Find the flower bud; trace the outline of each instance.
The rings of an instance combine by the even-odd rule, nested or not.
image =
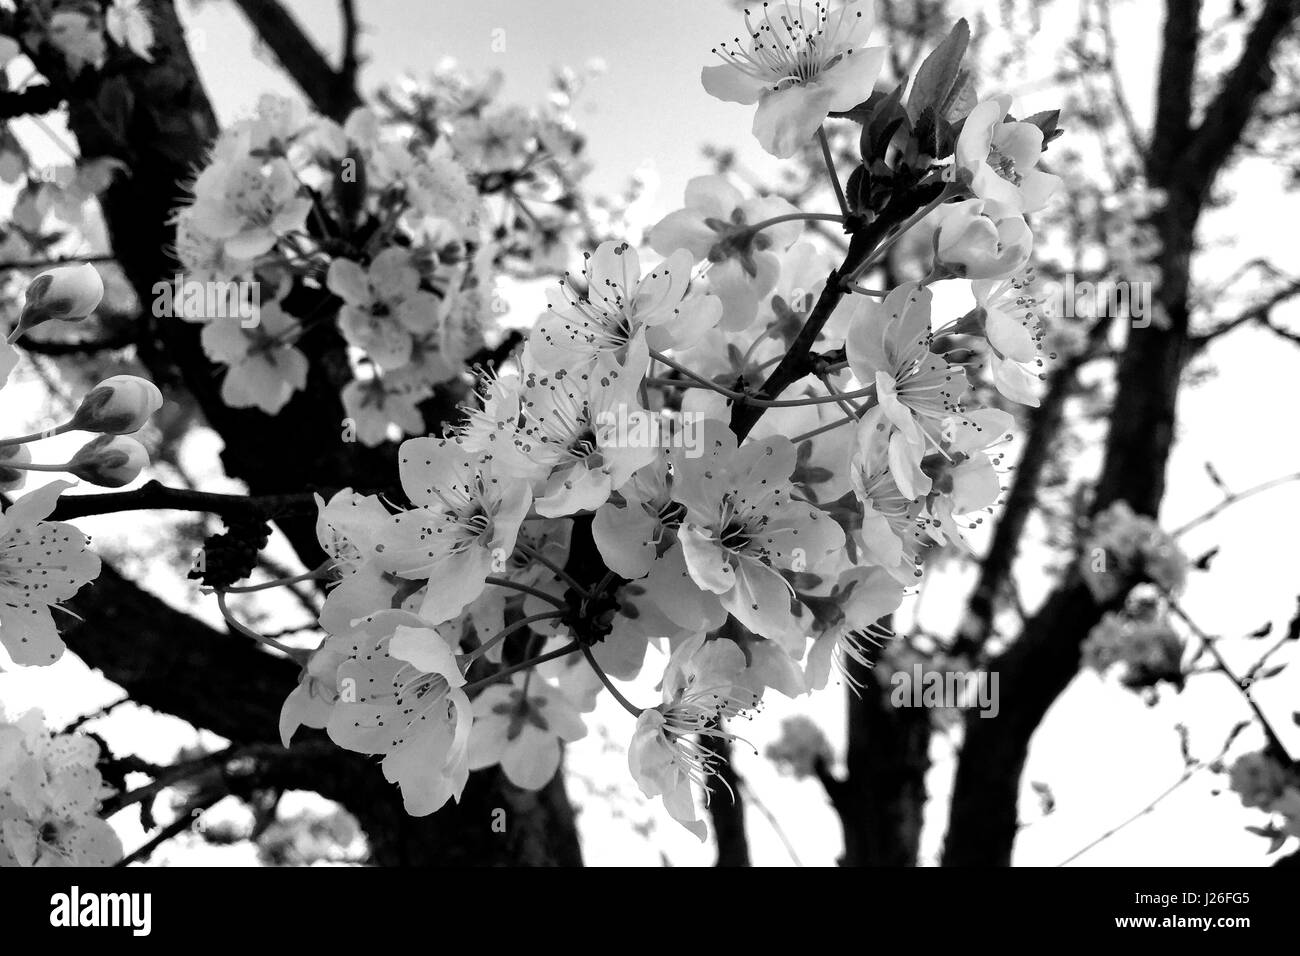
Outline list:
[[[23,485],[27,474],[26,470],[9,466],[9,463],[26,464],[31,462],[31,454],[29,446],[25,444],[0,446],[0,492],[7,492],[17,490]]]
[[[163,399],[160,391],[151,381],[132,375],[117,375],[104,380],[85,396],[69,424],[71,428],[107,434],[128,434],[140,430],[153,413],[162,407]]]
[[[1009,276],[1026,264],[1032,249],[1033,236],[1022,216],[1009,216],[996,221],[984,213],[984,202],[978,198],[946,205],[939,210],[940,223],[934,239],[936,264],[952,275],[972,279],[991,279]]]
[[[96,485],[112,488],[122,487],[134,480],[149,463],[149,456],[144,446],[137,440],[128,436],[101,435],[87,443],[77,452],[69,463],[68,471],[75,476]]]
[[[33,279],[26,291],[24,306],[19,321],[19,329],[24,331],[49,320],[79,321],[88,317],[100,303],[104,290],[102,277],[92,264],[84,263],[78,265],[56,267],[42,272]]]

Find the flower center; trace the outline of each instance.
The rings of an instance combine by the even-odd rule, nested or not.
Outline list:
[[[989,152],[988,163],[997,175],[1019,187],[1024,177],[1017,171],[1014,159],[1006,155],[995,147]]]
[[[802,1],[797,13],[787,6],[784,12],[773,16],[764,1],[761,18],[752,18],[749,10],[744,11],[746,28],[750,35],[749,49],[745,48],[740,37],[733,38],[732,45],[722,42],[712,51],[727,63],[746,75],[770,85],[773,92],[787,87],[808,84],[843,56],[851,55],[853,51],[841,38],[841,31],[849,32],[863,13],[855,11],[852,18],[846,18],[848,4],[842,5],[835,17],[831,18],[828,5],[816,0],[808,17],[804,18]]]

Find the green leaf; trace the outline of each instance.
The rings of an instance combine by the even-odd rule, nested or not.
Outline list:
[[[961,72],[961,63],[970,40],[970,30],[967,22],[964,18],[957,21],[946,38],[926,59],[918,70],[907,101],[907,112],[914,121],[926,107],[934,107],[941,115]]]
[[[979,101],[971,71],[962,69],[948,94],[938,109],[939,115],[950,123],[954,123],[968,114]]]
[[[1043,147],[1045,150],[1049,143],[1065,132],[1058,126],[1060,114],[1060,109],[1039,112],[1019,121],[1038,126],[1043,133]]]
[[[873,105],[870,117],[864,123],[860,139],[860,152],[864,162],[869,165],[873,159],[882,158],[890,141],[900,125],[907,122],[907,114],[902,105],[902,96],[905,84],[900,84],[890,94],[882,96],[880,100]]]
[[[849,119],[863,126],[868,122],[881,102],[893,96],[879,91],[873,91],[867,99],[846,111],[831,111],[828,115],[833,118]]]

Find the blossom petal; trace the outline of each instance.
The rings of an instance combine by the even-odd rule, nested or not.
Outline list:
[[[766,93],[759,103],[753,123],[753,133],[766,151],[779,158],[790,158],[813,136],[826,118],[837,90],[821,84],[791,86],[779,91]]]
[[[757,102],[764,89],[762,82],[746,75],[731,65],[725,63],[714,66],[703,67],[701,73],[701,81],[707,93],[721,100],[747,105]]]

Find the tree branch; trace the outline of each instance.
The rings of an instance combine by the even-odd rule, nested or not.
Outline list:
[[[980,565],[979,579],[968,600],[967,611],[953,648],[954,653],[977,654],[990,635],[998,597],[1006,584],[1016,558],[1024,528],[1037,503],[1042,474],[1051,458],[1052,447],[1064,419],[1065,406],[1076,388],[1079,369],[1105,344],[1113,319],[1105,315],[1094,322],[1081,349],[1055,366],[1039,406],[1032,411],[1023,448],[1010,489],[1001,509],[989,548]]]
[[[1093,514],[1120,500],[1128,503],[1136,513],[1154,517],[1164,496],[1167,464],[1173,444],[1177,396],[1188,347],[1190,262],[1205,195],[1238,139],[1269,76],[1268,64],[1280,36],[1300,5],[1300,0],[1268,0],[1214,109],[1223,129],[1211,128],[1208,119],[1198,130],[1195,162],[1180,153],[1190,110],[1190,88],[1196,65],[1198,0],[1168,0],[1151,168],[1155,185],[1166,190],[1168,199],[1155,222],[1162,243],[1156,262],[1162,278],[1156,292],[1168,325],[1130,329],[1120,365],[1101,472],[1091,504]],[[1047,711],[1078,671],[1081,643],[1110,604],[1099,605],[1073,566],[1024,628],[1018,640],[987,665],[1000,675],[1001,709],[996,722],[967,715],[962,753],[955,776],[944,865],[1008,865],[1016,833],[1019,785],[1031,737]]]
[[[210,513],[222,516],[259,517],[269,520],[284,517],[310,515],[318,511],[313,495],[319,492],[326,500],[338,489],[324,489],[276,495],[253,496],[195,491],[168,487],[153,479],[132,491],[61,496],[50,519],[64,521],[82,517],[138,510],[173,510]]]
[[[1271,60],[1278,41],[1292,26],[1300,11],[1300,0],[1267,0],[1249,32],[1239,58],[1206,111],[1202,121],[1191,138],[1188,151],[1179,164],[1186,168],[1188,177],[1198,183],[1202,195],[1208,190],[1216,175],[1239,142],[1259,97],[1270,88],[1274,75]],[[1200,6],[1185,0],[1171,0],[1171,6]]]
[[[1199,354],[1213,341],[1234,330],[1250,323],[1258,323],[1278,336],[1300,346],[1300,334],[1277,326],[1271,321],[1271,313],[1274,308],[1300,294],[1300,280],[1294,280],[1263,301],[1252,306],[1234,318],[1220,323],[1205,332],[1191,338],[1189,345],[1189,357]]]
[[[717,850],[716,867],[749,867],[751,863],[745,825],[745,805],[742,793],[743,783],[733,763],[733,747],[727,738],[704,734],[699,737],[700,745],[721,759],[713,781],[721,781],[723,785],[710,794],[707,808],[713,821]]]
[[[341,7],[344,23],[344,58],[342,68],[336,72],[298,22],[280,0],[235,0],[255,30],[318,111],[340,122],[362,102],[355,85],[356,64],[355,41],[357,30],[355,15],[350,2],[342,2]]]
[[[1153,178],[1161,180],[1183,151],[1190,134],[1189,130],[1193,89],[1200,36],[1199,23],[1202,0],[1166,0],[1162,45],[1162,56],[1158,80],[1156,113],[1147,161],[1148,173]]]

